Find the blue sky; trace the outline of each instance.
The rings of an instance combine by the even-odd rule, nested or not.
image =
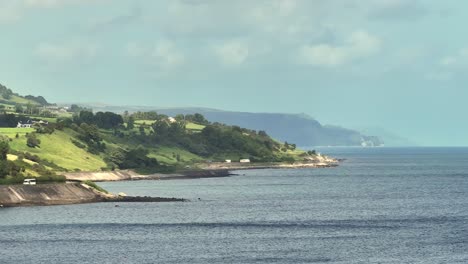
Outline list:
[[[42,95],[54,102],[99,102],[117,105],[140,105],[170,107],[181,106],[199,106],[241,111],[307,113],[323,122],[353,128],[379,127],[408,138],[422,145],[468,145],[467,99],[468,39],[464,25],[468,22],[463,11],[468,9],[468,2],[455,0],[439,1],[395,0],[258,0],[254,1],[192,0],[152,1],[118,0],[0,0],[0,82],[22,94]]]

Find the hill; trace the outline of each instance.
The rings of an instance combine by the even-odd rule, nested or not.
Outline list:
[[[13,109],[16,105],[28,105],[44,106],[49,105],[49,104],[45,98],[41,96],[31,96],[33,95],[22,96],[18,94],[13,92],[12,90],[1,84],[0,85],[0,106],[3,106],[3,108],[9,108]]]
[[[196,169],[200,162],[222,162],[226,160],[239,161],[243,159],[253,162],[289,162],[312,160],[317,156],[314,152],[305,152],[297,149],[295,144],[279,142],[273,139],[264,131],[259,131],[208,121],[203,115],[199,114],[171,117],[153,112],[142,112],[118,114],[111,112],[94,112],[82,107],[74,106],[66,108],[57,107],[61,111],[67,109],[65,114],[56,114],[49,111],[55,107],[32,107],[29,101],[15,103],[15,111],[4,109],[0,113],[0,183],[10,183],[21,182],[22,177],[45,175],[44,181],[50,179],[65,180],[55,175],[65,172],[114,170],[119,169],[133,169],[142,173],[169,172],[185,168]],[[9,102],[14,98],[30,99],[13,94],[8,88]],[[29,111],[17,111],[18,108],[27,108]]]
[[[369,136],[354,130],[343,128],[338,126],[322,125],[320,122],[305,114],[264,113],[236,112],[205,108],[162,108],[131,106],[127,107],[109,106],[92,104],[87,106],[89,107],[103,111],[111,110],[116,112],[131,111],[153,111],[170,116],[175,116],[179,114],[190,114],[199,113],[203,115],[210,121],[245,127],[250,129],[267,131],[273,138],[283,141],[294,142],[300,146],[304,147],[321,146],[379,146],[385,144],[378,136]]]

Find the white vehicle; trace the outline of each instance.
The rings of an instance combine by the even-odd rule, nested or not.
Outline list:
[[[23,185],[36,185],[36,179],[26,179],[23,181]]]

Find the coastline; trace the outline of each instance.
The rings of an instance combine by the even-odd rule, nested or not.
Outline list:
[[[325,162],[298,162],[290,164],[282,163],[254,163],[250,164],[234,163],[210,163],[202,164],[199,169],[186,170],[171,174],[162,174],[140,175],[133,171],[129,170],[102,172],[90,172],[68,173],[64,174],[68,181],[67,183],[59,183],[32,185],[0,185],[0,207],[39,206],[80,204],[87,203],[112,202],[183,202],[188,200],[180,198],[145,197],[120,195],[110,194],[99,191],[92,187],[82,182],[87,180],[99,182],[110,181],[155,180],[175,180],[208,178],[227,177],[235,175],[232,171],[267,169],[301,169],[337,167],[340,160],[330,159]]]
[[[189,200],[178,198],[148,197],[117,195],[101,192],[83,183],[54,183],[52,184],[26,185],[6,185],[0,186],[0,207],[18,207],[41,206],[64,205],[93,203],[108,202],[184,202]]]
[[[215,162],[198,164],[197,168],[181,170],[174,173],[165,174],[163,173],[157,173],[146,175],[139,174],[132,170],[122,170],[95,172],[79,172],[63,173],[67,180],[80,182],[89,180],[95,182],[118,181],[145,180],[172,180],[193,179],[208,178],[227,177],[235,175],[232,171],[266,169],[301,169],[324,168],[328,168],[337,167],[342,160],[339,160],[321,156],[321,159],[317,160],[291,163],[242,163],[238,162],[234,163],[227,163]]]

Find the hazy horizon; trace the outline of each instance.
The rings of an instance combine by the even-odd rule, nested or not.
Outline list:
[[[3,37],[0,52],[2,60],[0,82],[20,94],[42,95],[51,102],[100,102],[113,105],[139,105],[159,107],[205,107],[231,111],[305,113],[325,124],[331,124],[353,129],[378,128],[427,146],[468,146],[468,125],[463,122],[468,91],[462,86],[467,77],[463,74],[468,66],[468,36],[463,32],[464,10],[468,4],[460,1],[379,0],[319,1],[291,0],[227,1],[187,0],[162,1],[58,0],[5,0],[0,3],[0,28]]]

